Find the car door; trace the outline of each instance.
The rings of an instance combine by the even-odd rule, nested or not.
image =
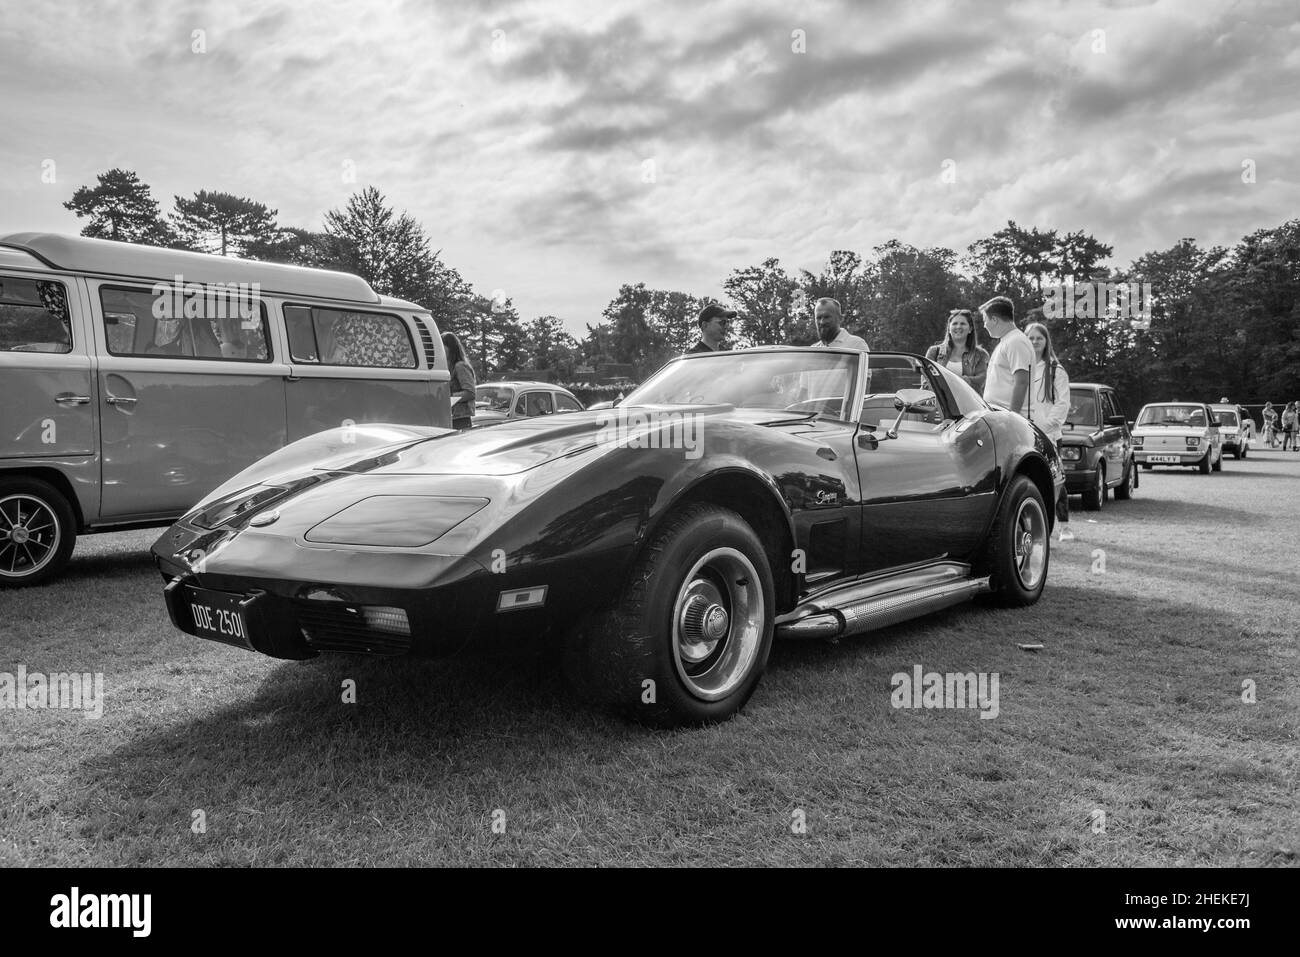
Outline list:
[[[285,441],[284,378],[289,368],[274,353],[264,302],[252,298],[245,304],[189,283],[182,289],[162,282],[151,287],[96,280],[89,282],[99,356],[97,366],[102,488],[101,518],[115,522],[156,520],[177,516],[235,473],[283,446]]]
[[[971,392],[962,408],[946,379],[938,390],[928,364],[909,356],[872,354],[868,361],[871,373],[855,447],[863,500],[861,542],[864,569],[872,571],[946,558],[965,559],[979,545],[995,506],[995,453],[992,431],[984,419],[990,412]],[[936,394],[932,410],[906,414],[900,420],[892,399],[898,389],[926,387]],[[892,438],[888,432],[897,420],[899,428]]]
[[[1116,425],[1112,420],[1116,417],[1123,419],[1124,414],[1113,391],[1104,389],[1101,394],[1102,406],[1102,454],[1106,462],[1106,475],[1108,484],[1114,486],[1121,482],[1127,459],[1129,446],[1127,425]]]
[[[89,344],[81,285],[73,278],[17,272],[0,274],[0,401],[5,412],[0,418],[0,459],[91,457],[97,453],[93,373],[93,349]]]
[[[449,413],[444,409],[440,415],[429,374],[416,343],[419,330],[413,328],[411,318],[395,312],[299,302],[280,303],[289,352],[289,366],[286,387],[287,428],[290,441],[325,430],[370,422],[416,425],[447,425]]]

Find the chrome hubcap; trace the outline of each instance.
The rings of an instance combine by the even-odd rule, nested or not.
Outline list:
[[[53,559],[61,542],[62,535],[56,515],[46,502],[38,498],[20,494],[0,499],[0,576],[10,578],[25,578],[36,573]]]
[[[679,676],[690,693],[701,700],[718,700],[733,692],[749,674],[756,658],[764,627],[765,609],[759,576],[747,557],[734,548],[713,548],[695,563],[683,580],[673,609],[673,634],[674,662]]]
[[[1047,524],[1041,506],[1032,499],[1026,499],[1020,506],[1016,518],[1014,548],[1017,573],[1023,587],[1030,590],[1036,588],[1044,575],[1047,559]]]

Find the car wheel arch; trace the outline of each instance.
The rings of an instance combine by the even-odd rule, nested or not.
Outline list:
[[[82,504],[76,490],[66,476],[56,468],[46,467],[19,467],[0,470],[0,478],[25,478],[43,481],[54,487],[65,499],[72,510],[75,521],[75,532],[80,535],[87,531],[88,525],[82,508]]]
[[[652,541],[666,519],[683,506],[694,503],[710,503],[732,510],[747,522],[765,544],[772,570],[778,614],[795,606],[803,577],[794,572],[792,558],[796,540],[793,517],[774,481],[766,475],[738,464],[713,470],[695,477],[672,496],[663,507],[656,510],[641,531],[636,549],[630,560],[634,563],[641,552]]]
[[[1055,501],[1054,488],[1050,467],[1044,458],[1035,453],[1026,453],[1009,472],[999,491],[999,501],[1006,495],[1016,476],[1023,474],[1030,478],[1038,489],[1044,503],[1049,505],[1047,509],[1049,530],[1055,522],[1055,510],[1049,504]]]

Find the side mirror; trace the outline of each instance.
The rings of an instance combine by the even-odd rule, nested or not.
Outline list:
[[[1107,418],[1106,423],[1107,425],[1124,427],[1126,424],[1126,418],[1122,415],[1114,415]]]
[[[937,398],[933,392],[921,389],[901,389],[894,396],[894,406],[898,413],[894,423],[885,434],[885,438],[894,439],[898,438],[898,429],[904,415],[910,412],[933,412],[937,407]]]

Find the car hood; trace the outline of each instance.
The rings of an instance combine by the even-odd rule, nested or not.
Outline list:
[[[727,405],[677,405],[611,409],[508,420],[489,428],[443,434],[385,454],[378,466],[370,458],[356,467],[375,474],[478,475],[515,475],[557,459],[601,447],[613,448],[622,445],[634,448],[675,447],[650,440],[650,435],[700,442],[707,434],[709,421],[746,424],[798,432],[817,431],[821,426],[806,414],[794,414],[776,410],[740,409]],[[318,469],[351,471],[336,459],[316,464]]]

